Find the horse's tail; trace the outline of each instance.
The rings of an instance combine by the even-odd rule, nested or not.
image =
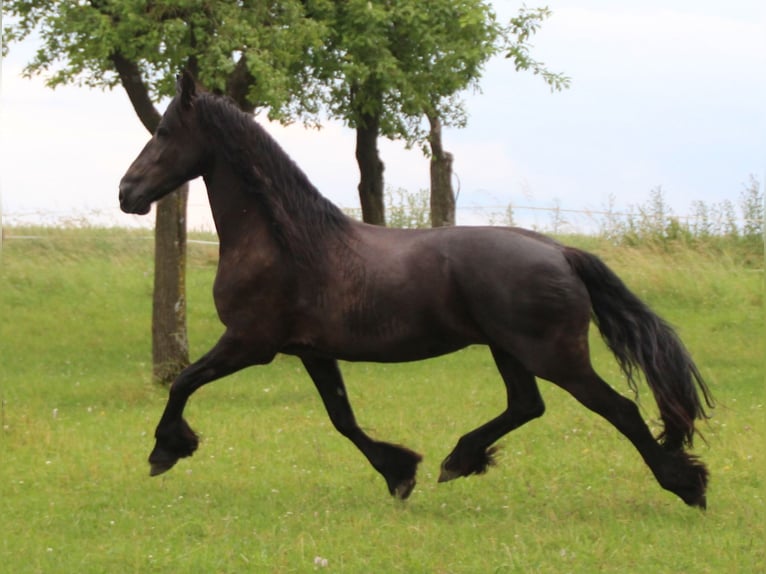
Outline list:
[[[664,429],[659,438],[668,450],[682,449],[683,444],[692,445],[695,432],[694,420],[709,418],[704,406],[713,407],[712,395],[687,350],[674,330],[626,287],[620,278],[596,256],[568,246],[564,251],[564,256],[585,285],[591,299],[593,319],[607,345],[614,354],[633,391],[637,392],[635,373],[637,369],[642,371],[658,405]]]

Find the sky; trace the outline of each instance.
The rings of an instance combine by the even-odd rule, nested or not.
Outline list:
[[[571,88],[554,94],[537,75],[515,71],[510,61],[500,57],[488,63],[478,92],[464,95],[469,118],[467,128],[444,130],[444,147],[454,154],[455,181],[458,188],[458,223],[474,224],[496,219],[511,203],[517,224],[550,228],[554,205],[566,210],[603,211],[610,203],[617,212],[647,203],[651,190],[661,187],[666,201],[676,215],[688,215],[695,200],[713,204],[727,199],[735,202],[752,176],[763,183],[766,173],[766,3],[761,0],[681,0],[667,1],[549,0],[552,16],[532,39],[532,56],[571,78]],[[153,218],[123,215],[117,206],[117,186],[122,175],[149,137],[120,87],[111,92],[72,87],[46,88],[41,78],[23,79],[20,72],[37,47],[33,41],[13,46],[2,64],[0,95],[0,200],[5,224],[82,220],[117,225],[152,225]],[[319,131],[270,123],[258,118],[325,196],[342,207],[357,208],[358,169],[354,157],[354,130],[329,121]],[[428,161],[419,149],[406,150],[400,142],[381,141],[379,146],[385,166],[386,187],[414,191],[428,187]],[[195,181],[190,198],[189,227],[208,230],[211,226],[203,184]],[[495,9],[504,20],[515,13],[521,2],[495,1]],[[576,229],[593,225],[590,217],[567,212],[563,216]]]

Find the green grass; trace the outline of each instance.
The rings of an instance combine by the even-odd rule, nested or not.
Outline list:
[[[486,350],[478,347],[432,361],[402,365],[348,364],[343,367],[358,420],[373,436],[406,444],[425,455],[415,492],[405,504],[389,498],[383,481],[351,444],[334,431],[308,378],[296,360],[283,356],[267,367],[250,369],[204,388],[191,399],[186,418],[203,436],[199,452],[164,476],[150,480],[146,460],[167,391],[151,383],[150,352],[151,242],[143,231],[91,230],[32,230],[43,239],[5,241],[0,264],[0,398],[3,404],[0,437],[0,570],[11,572],[425,572],[430,573],[527,572],[758,572],[766,564],[764,366],[763,274],[749,269],[734,251],[709,255],[691,250],[618,249],[584,239],[649,303],[679,329],[720,403],[696,450],[713,472],[706,514],[690,508],[659,487],[632,447],[614,429],[545,381],[540,384],[548,409],[545,416],[503,438],[499,465],[484,476],[437,485],[439,463],[461,435],[501,411],[505,393]],[[210,295],[216,248],[191,244],[188,281],[189,331],[193,357],[203,353],[221,333]],[[598,369],[618,390],[628,392],[616,366],[594,334],[594,357]],[[648,420],[657,415],[645,388],[640,401]]]

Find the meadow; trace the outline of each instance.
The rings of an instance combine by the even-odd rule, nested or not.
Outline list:
[[[203,438],[199,452],[159,478],[149,478],[146,459],[168,390],[151,382],[150,331],[153,244],[147,232],[112,229],[11,229],[8,236],[35,235],[35,239],[5,239],[0,259],[0,570],[13,573],[195,572],[618,573],[752,573],[766,570],[764,361],[766,353],[763,262],[732,247],[617,247],[596,238],[567,238],[600,254],[641,297],[678,329],[719,402],[694,451],[708,463],[712,476],[706,512],[692,509],[659,487],[633,447],[616,430],[547,382],[539,383],[548,409],[544,417],[504,437],[497,466],[484,475],[437,485],[439,464],[460,435],[501,412],[505,402],[503,386],[486,349],[477,346],[439,359],[402,365],[346,364],[342,366],[358,420],[374,437],[405,444],[425,455],[416,489],[407,502],[390,499],[383,480],[352,445],[334,430],[309,379],[296,359],[281,356],[268,366],[249,369],[201,389],[191,400],[186,417]],[[189,334],[193,358],[203,353],[222,333],[212,303],[211,287],[217,258],[215,246],[191,244],[188,269]],[[620,392],[633,396],[596,333],[592,336],[596,369]],[[657,418],[651,394],[644,386],[639,401],[647,421]]]

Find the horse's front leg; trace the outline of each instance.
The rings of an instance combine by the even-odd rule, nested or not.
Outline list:
[[[406,499],[411,493],[416,483],[417,464],[423,459],[420,455],[404,447],[371,439],[358,426],[348,399],[344,383],[336,360],[318,357],[302,357],[303,364],[314,382],[335,428],[352,442],[366,457],[375,469],[385,478],[390,494],[401,499]]]
[[[182,371],[171,386],[168,401],[155,433],[156,444],[149,457],[151,476],[159,475],[171,469],[180,458],[191,456],[198,447],[198,437],[183,418],[183,411],[190,396],[201,386],[237,371],[251,364],[269,361],[255,361],[247,351],[248,347],[241,341],[226,333],[210,351],[197,361]]]

